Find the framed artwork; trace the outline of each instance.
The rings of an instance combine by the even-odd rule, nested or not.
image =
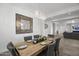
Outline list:
[[[27,33],[32,33],[33,31],[33,19],[30,17],[29,17],[19,14],[16,13],[16,34]]]
[[[48,24],[45,24],[45,29],[49,28],[48,27]]]

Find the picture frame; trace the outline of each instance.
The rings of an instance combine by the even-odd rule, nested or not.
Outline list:
[[[28,33],[32,33],[33,31],[33,19],[30,17],[29,17],[16,13],[16,34]]]
[[[45,24],[45,29],[49,28],[48,27],[48,24]]]

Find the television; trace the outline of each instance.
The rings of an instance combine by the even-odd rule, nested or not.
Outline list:
[[[73,31],[77,31],[78,33],[79,29],[79,24],[75,24],[73,27],[72,25]]]

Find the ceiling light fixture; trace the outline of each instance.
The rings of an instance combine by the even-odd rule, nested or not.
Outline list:
[[[75,23],[74,19],[73,21],[72,19],[72,23]]]
[[[35,11],[35,14],[38,18],[39,14],[39,11]]]

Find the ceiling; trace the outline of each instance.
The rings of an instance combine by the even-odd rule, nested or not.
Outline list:
[[[38,13],[45,17],[45,20],[47,18],[56,19],[63,18],[68,16],[70,15],[66,13],[64,14],[58,15],[53,17],[52,15],[54,15],[59,12],[63,10],[69,9],[70,8],[75,7],[79,5],[78,3],[11,3],[11,5],[19,7],[27,10],[28,8],[29,10],[30,11],[34,13],[36,11],[40,12]],[[79,12],[77,13],[76,11],[77,15],[79,14]],[[73,14],[76,12],[74,11],[74,13]],[[72,16],[73,16],[73,15],[72,15]]]

